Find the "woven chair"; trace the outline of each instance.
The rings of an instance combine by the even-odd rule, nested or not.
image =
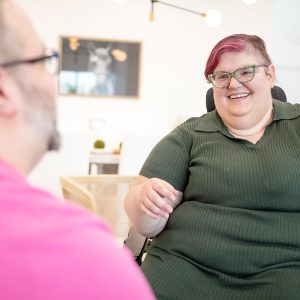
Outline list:
[[[110,225],[118,241],[123,244],[124,239],[127,237],[130,225],[129,221],[124,209],[124,199],[128,190],[133,184],[137,176],[106,175],[99,175],[93,176],[90,175],[86,176],[79,176],[61,177],[60,182],[62,189],[64,199],[70,201],[74,202],[100,216]]]

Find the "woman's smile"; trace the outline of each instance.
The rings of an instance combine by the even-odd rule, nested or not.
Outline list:
[[[246,98],[251,94],[249,93],[238,93],[236,94],[232,94],[228,96],[229,99],[234,100],[242,100]]]

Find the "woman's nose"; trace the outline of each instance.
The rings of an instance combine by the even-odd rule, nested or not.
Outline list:
[[[229,83],[228,88],[236,88],[241,86],[242,84],[233,76],[231,76],[229,80]]]

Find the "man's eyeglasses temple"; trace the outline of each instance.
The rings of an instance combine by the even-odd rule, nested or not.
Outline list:
[[[41,61],[46,60],[53,58],[59,59],[58,58],[58,53],[55,51],[54,50],[51,54],[45,55],[30,59],[18,60],[13,61],[1,64],[0,63],[0,67],[5,68],[12,67],[21,64],[27,64],[27,63],[31,64],[36,63]]]

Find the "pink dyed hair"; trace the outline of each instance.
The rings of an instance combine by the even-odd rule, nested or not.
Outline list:
[[[268,65],[272,64],[271,60],[267,52],[265,42],[259,37],[255,35],[239,34],[235,34],[226,37],[218,42],[212,50],[210,54],[206,64],[206,68],[204,74],[207,80],[209,74],[213,73],[215,69],[219,62],[220,55],[226,52],[240,52],[244,51],[249,47],[253,49],[259,53],[265,61],[264,64]]]

